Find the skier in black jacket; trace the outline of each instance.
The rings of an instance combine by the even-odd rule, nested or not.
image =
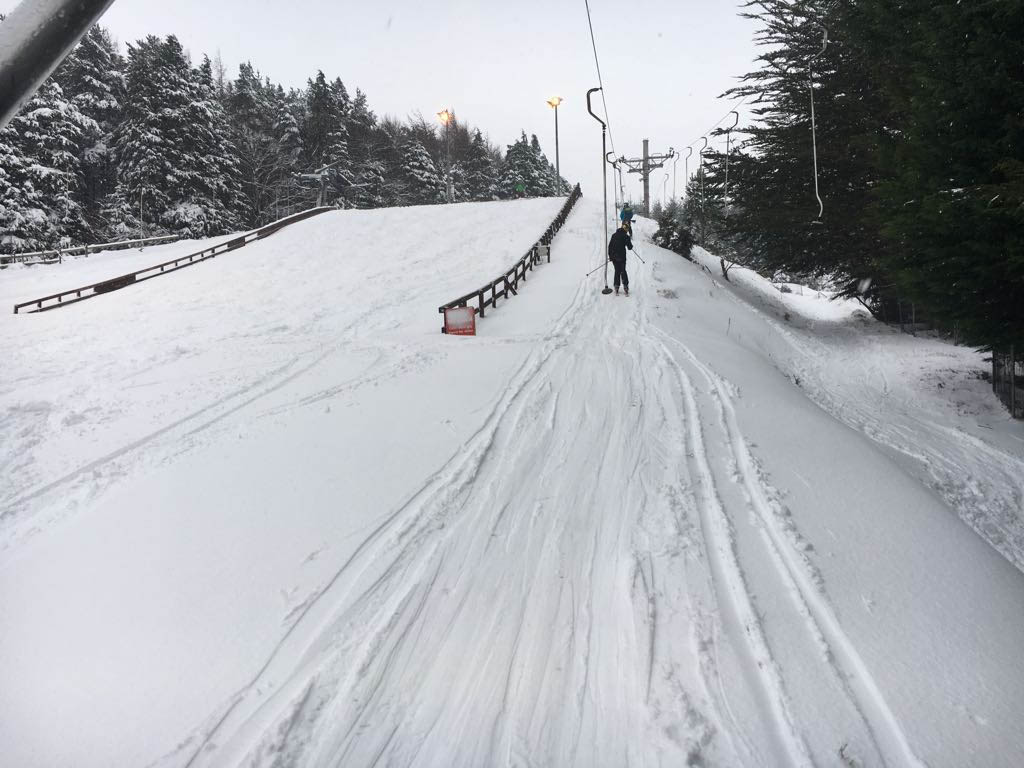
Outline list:
[[[616,296],[619,292],[620,281],[624,289],[625,295],[629,296],[629,282],[626,270],[626,263],[627,249],[632,251],[633,245],[628,228],[628,224],[624,222],[621,228],[616,230],[610,240],[608,248],[608,256],[614,266],[614,285]]]

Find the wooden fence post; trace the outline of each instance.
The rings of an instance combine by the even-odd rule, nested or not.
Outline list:
[[[1011,343],[1009,357],[1009,375],[1010,385],[1009,402],[1011,417],[1016,418],[1016,371],[1015,348]]]

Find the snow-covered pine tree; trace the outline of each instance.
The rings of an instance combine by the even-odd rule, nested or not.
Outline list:
[[[154,83],[156,100],[153,117],[159,127],[163,141],[162,154],[162,178],[152,178],[148,180],[164,186],[166,193],[163,206],[156,207],[156,220],[159,225],[174,231],[183,231],[198,236],[205,231],[202,203],[196,199],[196,191],[204,186],[204,176],[211,171],[200,162],[209,142],[204,137],[196,141],[203,127],[191,125],[193,117],[200,117],[193,108],[194,89],[192,68],[177,38],[170,35],[165,41],[157,41],[154,52],[154,68],[148,75]]]
[[[520,139],[513,144],[508,146],[502,167],[498,175],[497,186],[498,195],[504,199],[512,199],[518,195],[518,189],[523,188],[527,196],[531,196],[531,190],[536,191],[541,183],[538,177],[537,167],[532,149],[524,131]]]
[[[62,89],[52,78],[40,88],[19,115],[14,118],[5,132],[11,139],[14,149],[10,156],[11,161],[20,156],[24,163],[12,162],[7,176],[22,188],[19,195],[6,194],[14,220],[3,223],[3,237],[14,250],[33,250],[43,248],[64,247],[88,240],[89,230],[77,194],[82,179],[78,148],[83,131],[95,126],[74,105],[65,99]]]
[[[355,185],[352,190],[350,200],[353,206],[359,208],[377,208],[385,205],[385,166],[383,162],[377,159],[367,158],[359,165],[354,177]]]
[[[347,140],[343,119],[342,105],[339,101],[336,89],[329,85],[322,71],[318,71],[316,78],[308,81],[305,100],[305,118],[302,127],[303,146],[305,153],[304,160],[310,169],[317,168],[333,161],[329,159],[347,153],[347,144],[343,147],[338,146],[338,142]]]
[[[471,199],[467,186],[467,174],[465,169],[461,162],[455,160],[451,167],[451,174],[454,202],[465,202]]]
[[[871,225],[872,192],[881,177],[871,153],[886,122],[880,90],[867,71],[864,46],[851,43],[844,18],[859,4],[778,0],[746,2],[744,15],[761,25],[756,40],[762,48],[758,69],[743,76],[741,85],[729,91],[729,96],[750,98],[756,122],[733,133],[747,135],[741,147],[747,156],[730,167],[730,177],[743,167],[744,181],[731,186],[730,197],[736,205],[727,225],[745,259],[753,259],[768,274],[779,269],[800,276],[850,277],[872,275],[874,259],[886,246],[877,227]],[[818,177],[825,210],[820,222],[815,194],[810,105],[810,70],[814,72]],[[829,28],[831,42],[822,55],[823,27]]]
[[[948,0],[887,3],[880,0],[864,0],[844,15],[841,32],[866,63],[868,85],[884,98],[884,108],[875,118],[878,129],[860,138],[855,147],[880,147],[873,155],[884,181],[876,186],[875,204],[869,212],[888,245],[875,259],[879,271],[899,294],[905,306],[912,301],[919,319],[924,309],[930,320],[976,346],[1006,351],[1024,348],[1024,96],[1024,2],[964,3]],[[898,317],[899,308],[889,301],[889,320]],[[857,184],[859,180],[843,178],[844,184]]]
[[[403,172],[405,183],[405,204],[433,204],[445,202],[445,182],[423,145],[417,139],[410,139],[402,146],[403,164]]]
[[[354,206],[360,208],[376,208],[386,204],[385,176],[387,166],[382,148],[389,144],[388,137],[378,129],[376,116],[369,107],[366,94],[358,88],[347,114],[348,144],[353,181],[355,185],[348,193],[348,201]]]
[[[296,115],[297,108],[293,106],[299,99],[297,92],[293,91],[291,95],[286,95],[281,87],[277,86],[273,98],[274,122],[273,129],[278,145],[279,150],[293,167],[298,163],[302,153],[302,141],[299,121]]]
[[[180,44],[173,35],[164,40],[151,36],[129,47],[125,119],[115,136],[118,161],[118,189],[108,209],[115,217],[115,226],[123,230],[129,223],[119,216],[128,200],[140,206],[147,233],[164,228],[197,236],[220,233],[233,225],[233,201],[237,194],[237,179],[233,178],[235,163],[232,147],[225,134],[225,122],[212,87],[212,72],[208,61],[198,70],[192,70]]]
[[[465,160],[460,164],[464,170],[465,178],[464,187],[468,199],[478,201],[494,199],[497,176],[494,162],[490,151],[479,130],[475,130]]]
[[[369,107],[366,94],[357,88],[355,97],[347,114],[347,123],[350,155],[354,164],[358,165],[372,153],[375,129],[377,121],[374,113]]]
[[[292,213],[306,199],[307,191],[297,182],[296,175],[300,169],[303,152],[300,124],[296,114],[302,114],[302,99],[299,93],[294,90],[286,94],[281,86],[277,86],[272,97],[275,118],[272,131],[276,142],[276,149],[280,164],[280,174],[274,185],[274,216],[278,217]]]
[[[93,237],[101,237],[105,228],[100,209],[104,199],[116,186],[117,170],[112,148],[114,131],[121,120],[125,84],[124,63],[109,32],[98,25],[91,28],[54,75],[67,97],[89,121],[82,133],[77,152],[80,160],[82,179],[79,194]]]
[[[240,64],[238,77],[233,81],[227,99],[227,107],[232,133],[232,141],[237,150],[243,206],[241,213],[245,224],[251,228],[268,222],[267,209],[272,207],[277,197],[275,187],[284,160],[275,132],[276,111],[271,102],[272,93],[267,92],[258,73],[250,62]]]
[[[654,217],[658,225],[658,229],[654,236],[654,242],[660,246],[677,253],[687,259],[691,259],[691,251],[695,242],[684,207],[678,200],[672,200],[663,208],[659,206],[659,214]]]
[[[374,132],[373,157],[382,163],[384,170],[384,182],[381,192],[384,206],[393,206],[410,204],[408,199],[406,175],[404,171],[404,158],[403,147],[408,137],[402,124],[394,118],[385,117],[379,120]]]
[[[165,116],[163,111],[170,101],[170,73],[165,72],[159,61],[161,39],[151,35],[128,46],[124,119],[114,132],[114,145],[118,169],[118,177],[115,191],[105,205],[112,237],[142,236],[160,230],[162,217],[170,206],[172,189],[166,180],[171,174],[178,151],[174,144],[181,133],[168,131],[171,114]],[[184,95],[188,90],[178,74],[176,91]]]
[[[207,176],[195,190],[196,200],[203,208],[202,219],[205,223],[201,233],[206,235],[221,234],[237,229],[239,223],[238,210],[243,207],[237,149],[229,136],[229,122],[221,102],[217,96],[210,59],[204,56],[201,66],[192,72],[193,97],[192,102],[193,126],[195,130],[196,148],[200,165],[207,170]],[[190,231],[199,232],[195,227],[190,226]]]
[[[348,91],[341,78],[336,78],[330,83],[330,90],[338,109],[342,122],[346,122],[351,108],[351,100]]]
[[[537,184],[531,196],[553,196],[555,192],[555,175],[552,164],[547,159],[542,150],[537,135],[532,133],[530,146],[534,162]]]
[[[348,138],[344,114],[346,109],[348,96],[341,81],[336,79],[333,84],[328,84],[322,71],[318,71],[316,79],[308,81],[305,104],[305,117],[302,128],[305,170],[310,171],[333,164],[334,180],[333,188],[335,196],[346,193],[351,179],[351,171],[348,150]]]
[[[30,162],[19,139],[19,116],[0,131],[0,253],[14,253],[31,250],[41,242],[41,224],[44,219],[42,198],[30,184],[28,171]]]

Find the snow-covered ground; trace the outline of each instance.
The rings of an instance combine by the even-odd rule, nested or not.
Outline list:
[[[905,467],[941,495],[962,518],[1020,569],[1024,568],[1024,428],[993,395],[988,377],[992,367],[984,354],[925,335],[912,336],[873,320],[857,300],[830,302],[827,295],[794,285],[784,294],[751,270],[735,267],[728,272],[743,306],[759,309],[765,322],[744,342],[749,349],[764,352],[817,403],[845,423],[869,436]],[[718,259],[697,247],[693,255],[722,284]]]
[[[81,287],[193,253],[230,238],[221,237],[201,240],[180,240],[170,244],[99,252],[87,255],[65,256],[61,264],[10,264],[0,271],[0,312],[10,313],[14,305],[69,289]]]
[[[600,296],[601,275],[582,277],[604,257],[599,209],[585,198],[553,244],[553,257],[469,339],[441,336],[436,306],[498,275],[534,241],[560,206],[553,200],[325,214],[213,262],[60,311],[0,319],[0,754],[12,765],[416,765],[843,765],[1016,766],[1024,762],[1024,575],[1014,564],[1024,433],[967,374],[979,361],[948,345],[894,334],[809,297],[782,295],[735,270],[731,286],[673,254],[645,244],[629,298]],[[59,266],[0,271],[0,302],[91,282],[92,258]],[[972,506],[950,467],[966,468],[985,503]]]

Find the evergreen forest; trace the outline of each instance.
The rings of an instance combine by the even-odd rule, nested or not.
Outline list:
[[[284,89],[246,61],[233,77],[207,56],[194,63],[175,36],[149,36],[128,45],[124,56],[106,29],[96,25],[0,135],[0,253],[18,253],[166,234],[201,238],[256,227],[322,202],[352,209],[448,202],[449,190],[453,202],[501,199],[516,196],[550,196],[556,194],[556,173],[535,136],[523,135],[503,152],[487,140],[483,132],[451,115],[446,125],[417,115],[403,120],[375,115],[364,92],[318,70],[302,89]]]
[[[682,198],[658,211],[661,242],[685,254],[693,241],[722,257],[723,276],[734,262],[782,279],[827,281],[890,322],[924,319],[963,342],[983,348],[1024,347],[1024,2],[1020,0],[826,0],[747,0],[742,13],[756,22],[761,53],[755,65],[725,97],[744,105],[752,119],[734,129],[727,158],[722,126],[708,134],[712,144]],[[816,115],[812,132],[811,93]]]

